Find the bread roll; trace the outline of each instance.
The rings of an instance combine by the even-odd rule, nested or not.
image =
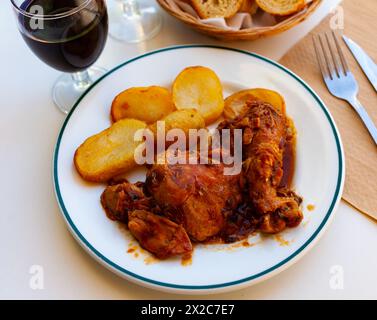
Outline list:
[[[239,10],[244,0],[191,0],[193,6],[197,12],[199,16],[203,19],[212,18],[216,18],[220,17],[227,18],[231,17],[236,14]]]

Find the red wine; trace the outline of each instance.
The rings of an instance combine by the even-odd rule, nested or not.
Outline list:
[[[43,8],[43,15],[64,14],[61,17],[52,19],[46,17],[46,19],[38,20],[20,14],[18,18],[20,23],[22,36],[29,47],[40,59],[55,69],[65,72],[76,72],[84,70],[89,67],[97,60],[105,45],[107,37],[108,27],[108,19],[106,7],[104,0],[92,0],[80,10],[74,13],[70,13],[70,10],[75,9],[88,1],[66,0],[26,0],[20,8],[28,12],[30,8],[37,5]]]

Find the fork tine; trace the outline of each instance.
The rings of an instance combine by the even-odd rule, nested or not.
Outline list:
[[[327,69],[330,75],[331,80],[335,79],[334,78],[334,68],[332,64],[330,63],[330,59],[329,59],[325,44],[324,43],[323,38],[320,34],[319,37],[319,38],[321,46],[326,63]],[[331,53],[331,48],[329,48],[328,49]]]
[[[321,51],[319,43],[319,35],[313,35],[312,40],[313,38],[313,43],[315,51],[317,58],[318,63],[323,77],[325,78],[329,78],[330,76],[330,74],[329,74],[325,64],[324,59],[321,54]]]
[[[339,42],[334,31],[332,31],[332,33],[337,49],[342,65],[344,74],[345,76],[348,73],[349,69],[348,64],[346,60],[342,50],[340,46]]]
[[[340,77],[341,68],[338,63],[337,55],[335,54],[336,50],[336,49],[334,50],[333,46],[331,43],[328,33],[325,33],[325,36],[330,53],[330,55],[332,59],[332,64],[334,67],[334,69],[338,78]]]

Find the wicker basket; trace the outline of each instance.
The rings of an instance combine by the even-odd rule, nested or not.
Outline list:
[[[246,40],[254,40],[259,38],[277,34],[285,31],[304,21],[310,14],[314,12],[321,2],[323,0],[314,0],[305,7],[307,8],[285,19],[273,26],[263,27],[257,27],[239,30],[227,30],[214,26],[202,23],[197,19],[189,14],[179,9],[172,8],[166,0],[157,0],[160,6],[171,15],[197,31],[218,39],[227,41]]]

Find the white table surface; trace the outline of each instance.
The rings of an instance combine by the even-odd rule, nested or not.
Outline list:
[[[38,60],[28,49],[18,33],[9,1],[0,1],[0,27],[2,40],[0,47],[0,176],[2,180],[0,188],[1,206],[0,213],[0,298],[39,299],[83,299],[87,298],[104,299],[174,299],[183,297],[147,289],[124,280],[113,274],[93,260],[83,251],[70,234],[60,214],[54,195],[52,181],[52,155],[57,135],[65,116],[51,103],[51,87],[59,73]],[[302,299],[377,298],[377,224],[342,202],[331,226],[315,248],[292,267],[271,279],[249,288],[225,294],[209,296],[194,296],[196,298],[245,299]],[[158,48],[172,45],[197,43],[218,44],[222,43],[193,32],[163,13],[164,25],[160,34],[151,41],[137,45],[128,45],[109,39],[98,64],[110,68],[138,54]],[[315,26],[318,22],[340,0],[325,0],[320,9],[309,20],[282,35],[254,42],[230,43],[226,45],[256,52],[277,60],[296,42]],[[42,290],[33,290],[29,283],[31,278],[30,269],[34,265],[43,266],[44,281]],[[332,266],[341,266],[344,274],[344,288],[335,290],[330,287]]]

